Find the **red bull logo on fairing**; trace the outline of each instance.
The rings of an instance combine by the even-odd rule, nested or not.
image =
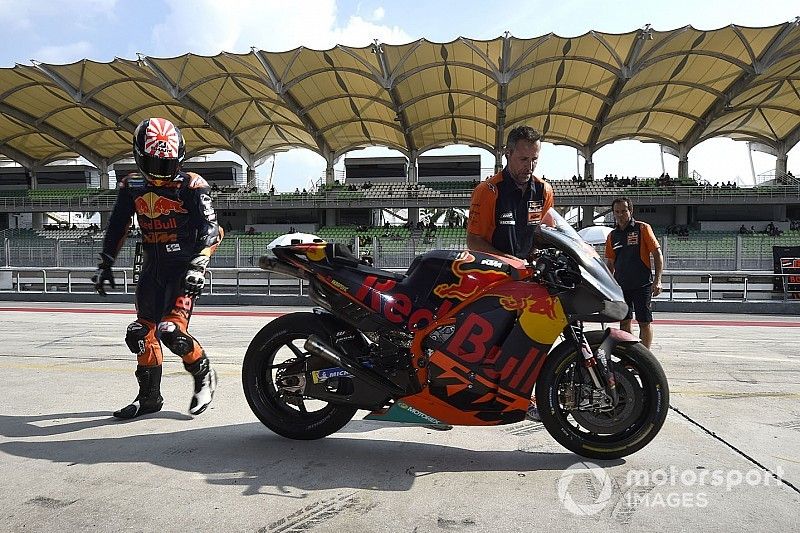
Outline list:
[[[143,195],[135,199],[135,209],[137,214],[152,219],[173,213],[187,213],[187,210],[183,208],[183,203],[179,200],[175,200],[161,196],[152,192],[148,192]]]
[[[499,302],[502,307],[510,311],[524,311],[545,316],[552,320],[557,319],[556,305],[558,301],[556,297],[548,296],[543,297],[538,295],[534,296],[521,297],[511,294],[500,297]]]
[[[451,298],[461,300],[466,300],[485,287],[509,277],[509,274],[498,270],[488,269],[486,262],[476,263],[474,256],[468,252],[464,252],[452,263],[451,270],[457,281],[450,284],[442,284],[435,287],[433,292],[438,296],[446,299]]]

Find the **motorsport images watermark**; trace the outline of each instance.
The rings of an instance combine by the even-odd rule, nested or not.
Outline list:
[[[668,469],[644,470],[628,470],[624,484],[619,487],[624,503],[630,506],[685,508],[708,506],[708,495],[706,491],[709,487],[724,487],[726,492],[741,486],[779,486],[783,477],[783,469],[779,466],[775,475],[762,469],[740,470],[678,469],[671,465]],[[608,505],[615,490],[615,480],[601,467],[589,461],[574,463],[564,471],[557,482],[558,498],[567,511],[579,516],[589,516],[599,513]],[[600,487],[589,494],[585,490],[587,476],[594,487]],[[575,486],[584,490],[574,490]]]

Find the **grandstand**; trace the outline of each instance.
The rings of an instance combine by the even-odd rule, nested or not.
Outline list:
[[[432,213],[437,206],[439,215],[449,209],[467,210],[472,189],[467,182],[453,181],[459,188],[434,188],[432,184],[448,182],[431,175],[431,182],[413,184],[380,175],[377,171],[373,180],[361,180],[359,185],[349,183],[305,193],[214,192],[220,221],[229,234],[216,263],[230,267],[250,261],[249,255],[266,249],[266,244],[293,227],[376,256],[377,265],[389,268],[403,268],[416,254],[435,248],[464,248],[466,237],[463,222],[455,225],[442,219],[437,224],[427,221],[420,226],[420,212]],[[668,269],[752,270],[767,269],[771,267],[773,246],[800,246],[800,231],[790,220],[800,220],[800,188],[789,186],[768,185],[752,189],[709,189],[701,185],[621,187],[594,182],[553,181],[560,210],[580,213],[574,220],[576,226],[586,219],[584,211],[592,222],[611,223],[608,207],[615,196],[633,197],[637,211],[654,226],[663,248]],[[103,233],[87,226],[76,228],[44,225],[38,228],[4,230],[1,236],[7,241],[0,261],[7,266],[92,266]],[[95,210],[108,214],[116,198],[113,190],[78,188],[66,189],[0,190],[0,208],[3,212]],[[84,255],[72,251],[69,259],[47,251],[57,243],[61,246],[86,246]],[[772,236],[764,234],[742,235],[737,231],[744,222],[761,233],[770,223],[782,233]],[[404,221],[389,224],[384,218],[385,211],[410,214]],[[385,163],[379,158],[372,158],[361,170]],[[686,234],[673,234],[674,227],[686,227]],[[28,252],[9,252],[27,248]]]

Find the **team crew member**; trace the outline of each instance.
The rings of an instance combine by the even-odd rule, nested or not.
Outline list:
[[[517,259],[530,259],[534,250],[534,231],[544,215],[554,204],[554,193],[551,185],[534,175],[541,148],[541,134],[532,127],[520,126],[510,130],[506,144],[506,166],[500,173],[477,185],[472,195],[467,233],[467,245],[469,249]],[[533,397],[526,417],[534,421],[541,421]]]
[[[113,413],[116,418],[128,419],[162,409],[163,399],[160,392],[162,369],[162,343],[182,359],[185,369],[194,377],[194,391],[188,411],[194,415],[202,413],[212,401],[217,378],[202,347],[187,329],[196,298],[201,294],[205,281],[205,270],[223,235],[212,206],[209,184],[197,174],[181,171],[180,166],[185,156],[185,144],[180,130],[169,121],[161,118],[150,118],[140,123],[134,132],[133,143],[134,158],[140,173],[132,173],[120,181],[117,200],[110,217],[97,272],[93,278],[97,292],[105,296],[105,282],[115,288],[112,267],[125,239],[135,213],[142,233],[144,259],[135,297],[137,320],[128,326],[125,341],[130,350],[137,355],[136,377],[139,384],[139,393],[131,404]]]
[[[649,224],[632,219],[633,205],[629,198],[621,197],[613,201],[612,208],[616,224],[615,229],[608,235],[605,246],[605,254],[608,267],[623,290],[625,300],[629,307],[627,317],[619,323],[622,330],[631,332],[631,320],[634,312],[639,325],[641,342],[650,349],[653,337],[652,324],[651,297],[659,295],[662,291],[663,259],[659,244]],[[651,270],[651,265],[655,265],[655,278]]]
[[[472,196],[467,234],[468,249],[527,260],[534,249],[534,229],[540,222],[544,213],[554,205],[554,194],[550,184],[535,176],[534,172],[541,149],[541,134],[529,126],[521,126],[510,130],[506,145],[506,166],[501,172],[476,186]]]

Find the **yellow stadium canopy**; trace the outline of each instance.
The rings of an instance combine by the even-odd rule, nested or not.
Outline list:
[[[140,120],[153,116],[167,117],[183,129],[190,156],[213,150],[233,150],[252,168],[269,155],[295,147],[311,148],[331,162],[353,148],[378,145],[393,148],[412,158],[430,149],[457,143],[481,147],[497,154],[510,128],[527,123],[543,132],[546,141],[576,147],[588,157],[599,148],[620,139],[637,139],[659,143],[684,154],[701,141],[717,136],[756,141],[784,154],[800,140],[800,24],[797,20],[772,27],[752,28],[733,25],[706,32],[687,27],[661,32],[648,27],[625,34],[588,33],[571,39],[550,34],[528,40],[505,36],[488,41],[460,38],[445,44],[422,40],[402,45],[375,44],[362,48],[339,46],[323,51],[303,48],[277,53],[253,49],[249,54],[221,53],[210,58],[191,54],[170,58],[141,57],[100,63],[86,59],[69,65],[37,64],[0,69],[0,153],[30,168],[79,154],[101,168],[131,155],[131,132]]]

